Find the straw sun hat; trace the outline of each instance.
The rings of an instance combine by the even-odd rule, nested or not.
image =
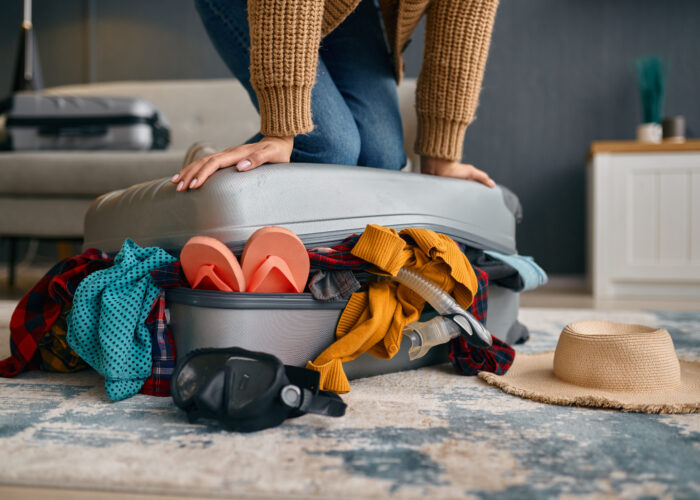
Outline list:
[[[511,394],[550,404],[587,406],[651,413],[690,413],[700,411],[700,362],[678,361],[669,332],[647,326],[600,321],[582,321],[567,325],[562,332],[555,351],[533,354],[518,354],[508,372],[503,376],[482,372],[478,375],[487,382]]]

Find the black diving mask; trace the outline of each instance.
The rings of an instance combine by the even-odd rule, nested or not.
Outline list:
[[[343,416],[347,405],[334,393],[318,390],[321,375],[315,371],[293,366],[285,365],[273,355],[233,347],[199,349],[189,353],[177,363],[171,382],[171,392],[175,404],[186,412],[190,421],[205,420],[216,420],[229,430],[243,432],[252,432],[280,425],[285,419],[311,413],[335,417]]]

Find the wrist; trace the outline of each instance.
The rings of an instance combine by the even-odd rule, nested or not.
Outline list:
[[[425,174],[434,175],[440,175],[440,172],[454,163],[454,161],[446,159],[422,155],[420,159],[420,165],[421,173]]]
[[[291,135],[287,136],[267,135],[264,135],[262,140],[274,140],[283,142],[289,144],[293,144],[295,136]]]

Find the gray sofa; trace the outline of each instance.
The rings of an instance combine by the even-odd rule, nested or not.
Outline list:
[[[131,96],[144,98],[155,104],[171,121],[171,144],[169,150],[143,152],[89,151],[0,152],[0,238],[8,239],[10,246],[10,274],[12,283],[16,241],[21,238],[69,240],[82,238],[84,213],[94,198],[103,193],[153,179],[170,176],[179,170],[185,151],[193,142],[203,140],[221,148],[243,142],[258,130],[259,118],[244,89],[236,79],[219,80],[186,80],[106,83],[64,86],[46,89],[44,93],[53,95],[112,96]],[[407,153],[412,164],[417,164],[412,151],[416,126],[414,107],[415,81],[409,80],[401,84],[400,95]]]

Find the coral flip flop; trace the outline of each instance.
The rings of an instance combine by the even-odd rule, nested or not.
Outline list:
[[[257,230],[247,241],[241,257],[241,263],[243,274],[248,285],[245,291],[264,293],[295,293],[302,292],[305,288],[309,273],[310,263],[307,251],[303,243],[295,233],[282,227],[271,226]]]
[[[259,293],[299,293],[303,291],[297,284],[291,270],[285,261],[280,257],[273,255],[269,255],[258,268],[254,271],[252,275],[247,281],[247,291]]]
[[[246,288],[246,281],[241,268],[235,256],[225,244],[213,238],[205,236],[194,236],[186,243],[180,254],[181,265],[187,279],[193,289],[200,289],[233,292],[243,292]]]

